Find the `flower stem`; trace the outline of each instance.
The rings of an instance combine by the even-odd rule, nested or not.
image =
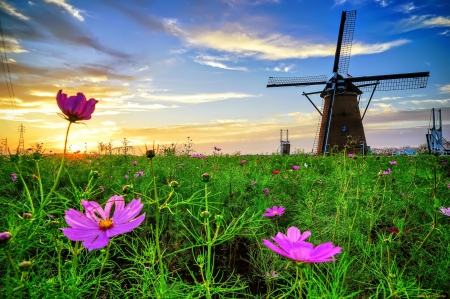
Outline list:
[[[101,277],[104,267],[105,266],[107,261],[109,257],[109,254],[111,242],[109,242],[106,250],[106,254],[103,262],[101,266],[100,271],[98,275],[98,279],[96,291],[94,297],[95,298],[97,298],[97,295],[100,287]]]
[[[31,212],[34,216],[35,212],[33,211],[35,211],[33,201],[29,190],[27,185],[23,178],[20,168],[18,164],[15,165],[15,166],[18,173],[20,179],[23,185],[29,201],[31,210]]]
[[[209,217],[206,217],[205,222],[205,226],[207,241],[207,255],[206,270],[205,268],[206,275],[205,286],[207,293],[207,298],[211,298],[210,290],[211,276],[211,251],[212,247],[211,236],[209,221]],[[208,207],[208,194],[207,183],[205,183],[205,211],[209,212]]]
[[[53,185],[51,189],[47,195],[45,199],[40,208],[40,212],[42,213],[44,207],[48,201],[49,201],[50,197],[55,190],[59,182],[59,181],[62,171],[64,165],[67,147],[67,144],[69,132],[72,122],[71,123],[70,121],[67,129],[65,138],[64,149],[60,165],[56,178]]]

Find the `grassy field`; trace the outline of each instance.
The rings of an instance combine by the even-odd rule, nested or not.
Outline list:
[[[217,151],[207,156],[195,156],[166,154],[153,157],[122,155],[73,155],[68,157],[60,171],[61,158],[36,152],[20,156],[2,157],[0,161],[0,232],[10,232],[12,238],[3,241],[0,257],[0,297],[9,298],[337,298],[448,298],[450,290],[450,217],[443,214],[439,208],[450,206],[450,160],[446,163],[447,158],[427,155],[394,157],[384,156],[348,156],[345,152],[323,157],[300,154],[291,156],[269,155],[223,155]],[[81,243],[69,240],[60,228],[69,228],[64,215],[70,208],[83,212],[82,200],[98,202],[102,207],[114,195],[124,196],[125,204],[140,197],[146,219],[131,232],[111,237],[107,246],[89,251]],[[300,263],[280,255],[263,245],[264,241],[293,226],[312,233],[307,241],[315,245],[327,242],[342,248],[335,261],[319,263]],[[273,206],[286,208],[284,213],[272,217],[262,216]]]

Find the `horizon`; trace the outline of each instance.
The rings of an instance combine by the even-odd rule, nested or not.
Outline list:
[[[113,142],[118,146],[125,137],[131,146],[185,144],[189,135],[199,153],[211,153],[219,146],[226,155],[240,152],[250,154],[273,153],[280,147],[280,130],[288,130],[291,152],[298,150],[311,151],[320,115],[301,93],[322,90],[324,86],[265,88],[269,77],[331,76],[340,20],[342,11],[357,10],[354,37],[348,73],[353,77],[430,71],[427,88],[398,91],[376,91],[363,122],[368,146],[375,148],[418,146],[425,143],[432,108],[442,109],[443,137],[450,128],[450,61],[447,56],[450,45],[450,4],[447,0],[419,1],[350,0],[323,1],[320,5],[307,1],[259,0],[221,0],[207,2],[147,1],[139,0],[123,5],[121,1],[20,0],[16,1],[0,0],[0,15],[4,41],[2,59],[6,84],[0,91],[0,141],[7,139],[9,149],[16,149],[19,142],[18,126],[25,125],[25,149],[40,143],[48,150],[62,151],[67,123],[57,115],[56,94],[61,89],[70,96],[80,92],[99,101],[91,119],[83,125],[72,126],[68,143],[73,151],[97,148],[98,142]],[[361,98],[361,114],[366,106],[371,92],[365,92]],[[310,97],[319,108],[323,100],[316,95]]]

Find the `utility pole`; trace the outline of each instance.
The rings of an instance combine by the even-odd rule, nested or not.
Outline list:
[[[23,134],[25,131],[25,127],[21,124],[19,127],[18,133],[19,132],[20,132],[20,136],[19,140],[18,151],[19,153],[23,154],[25,153],[24,146],[24,139]]]

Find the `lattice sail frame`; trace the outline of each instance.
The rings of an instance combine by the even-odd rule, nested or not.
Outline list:
[[[356,10],[351,11],[345,11],[345,20],[339,56],[338,68],[337,72],[345,76],[348,72],[348,70],[350,59],[352,45],[354,33],[354,29],[356,21]]]

